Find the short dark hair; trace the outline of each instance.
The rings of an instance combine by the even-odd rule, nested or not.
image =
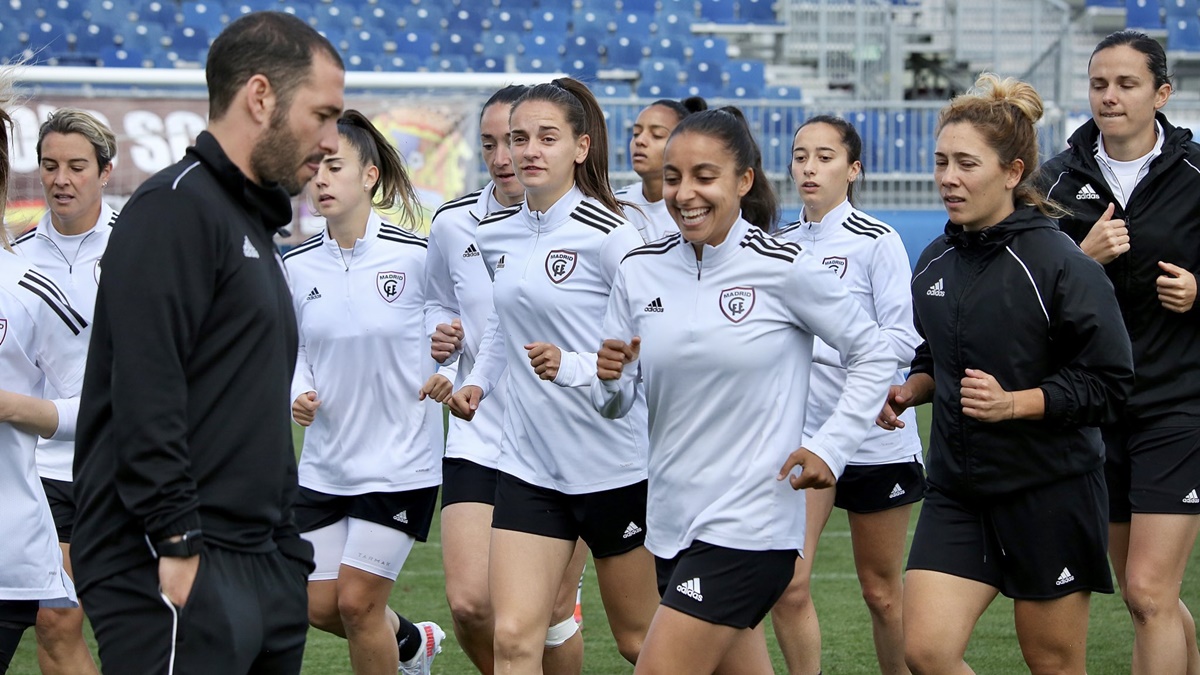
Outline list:
[[[741,198],[742,217],[751,224],[765,231],[769,231],[777,225],[780,217],[779,204],[763,167],[761,151],[755,141],[743,112],[733,105],[694,113],[684,118],[670,135],[668,143],[684,133],[693,133],[707,136],[721,142],[733,158],[736,170],[740,174],[749,169],[754,170],[753,183],[748,193]]]
[[[528,88],[527,85],[514,84],[508,85],[494,92],[481,108],[480,116],[481,120],[484,112],[493,105],[498,104],[506,104],[510,106],[518,100],[519,100]]]
[[[206,78],[209,94],[209,119],[216,120],[224,116],[238,92],[252,76],[260,74],[265,76],[277,94],[282,108],[289,107],[294,92],[309,78],[314,54],[321,52],[344,71],[344,65],[337,51],[329,41],[301,19],[283,12],[252,12],[230,23],[218,36],[209,50],[206,67]]]
[[[682,100],[666,99],[660,99],[653,102],[646,108],[657,106],[665,107],[673,111],[677,117],[677,122],[691,114],[709,109],[704,98],[697,96],[692,96]]]
[[[1167,67],[1167,60],[1163,47],[1154,39],[1141,32],[1133,30],[1122,30],[1110,34],[1099,42],[1089,58],[1089,68],[1091,62],[1091,58],[1103,50],[1118,46],[1125,45],[1145,55],[1147,68],[1154,78],[1155,90],[1165,84],[1171,85],[1170,76]]]

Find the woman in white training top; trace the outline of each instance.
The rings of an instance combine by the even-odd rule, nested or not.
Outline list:
[[[848,512],[855,565],[863,595],[870,613],[877,656],[882,673],[905,673],[901,612],[903,562],[911,505],[924,497],[925,481],[915,411],[905,411],[905,428],[893,433],[872,427],[833,490],[808,490],[805,556],[797,560],[795,578],[772,612],[774,630],[791,673],[821,672],[821,636],[809,585],[819,538],[834,505]],[[793,143],[791,173],[804,205],[801,220],[776,233],[777,237],[799,244],[839,277],[871,318],[878,324],[898,366],[891,382],[900,384],[921,340],[913,324],[909,261],[897,231],[852,206],[855,185],[862,181],[861,138],[851,123],[834,116],[814,116],[797,130]],[[833,348],[816,339],[805,423],[805,439],[811,438],[831,414],[845,384],[846,371]]]
[[[736,107],[693,114],[678,124],[666,146],[663,195],[681,233],[633,251],[620,264],[605,320],[605,335],[592,392],[594,405],[609,417],[620,419],[644,393],[650,413],[649,491],[647,513],[647,547],[655,554],[661,598],[636,673],[772,673],[761,622],[791,580],[806,525],[803,487],[831,487],[867,433],[896,366],[875,324],[843,284],[802,248],[764,233],[777,219],[776,202],[745,119]],[[848,368],[844,390],[827,422],[802,446],[814,335],[834,348]],[[803,473],[788,477],[797,465]]]
[[[326,228],[285,255],[299,330],[299,351],[292,389],[294,419],[307,428],[298,470],[300,488],[294,512],[302,536],[314,545],[316,568],[309,577],[309,617],[315,627],[347,638],[354,673],[396,672],[425,674],[444,634],[435,623],[410,623],[387,606],[390,591],[415,541],[425,541],[433,518],[440,478],[439,407],[433,400],[419,400],[418,395],[434,367],[428,355],[424,302],[426,240],[383,221],[372,209],[401,203],[403,217],[412,225],[418,220],[419,204],[398,152],[362,113],[348,109],[338,121],[339,149],[324,159],[307,192],[317,212],[326,217]]]
[[[498,672],[539,672],[548,619],[577,538],[582,537],[592,551],[606,612],[621,654],[635,663],[656,602],[652,558],[645,549],[646,422],[644,401],[636,405],[628,420],[607,421],[592,408],[586,386],[595,374],[595,347],[599,344],[604,310],[619,260],[643,241],[622,215],[608,183],[607,140],[602,111],[585,85],[568,77],[532,87],[514,104],[510,119],[510,145],[518,178],[527,191],[523,204],[484,217],[477,231],[478,247],[494,277],[493,295],[495,308],[472,372],[449,403],[456,414],[468,417],[503,377],[508,390],[491,543],[490,579],[495,618],[495,661]]]

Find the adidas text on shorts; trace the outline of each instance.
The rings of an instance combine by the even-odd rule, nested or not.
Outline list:
[[[1151,426],[1123,423],[1102,429],[1106,452],[1105,472],[1109,494],[1109,522],[1130,522],[1132,513],[1183,514],[1200,515],[1200,420],[1184,420],[1197,423],[1191,426],[1177,419],[1172,426],[1158,424]]]
[[[798,551],[792,550],[749,551],[716,546],[700,541],[696,541],[672,559],[656,558],[657,581],[663,605],[710,623],[738,628],[752,628],[758,625],[782,595],[793,577]]]
[[[854,513],[873,513],[916,503],[924,497],[926,490],[926,482],[922,465],[914,459],[910,461],[876,465],[847,465],[842,475],[838,480],[835,493],[835,507]]]

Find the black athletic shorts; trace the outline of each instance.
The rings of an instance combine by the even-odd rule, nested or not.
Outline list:
[[[749,551],[716,546],[698,540],[671,559],[655,558],[657,582],[663,605],[707,622],[741,629],[756,627],[780,598],[793,578],[798,550]]]
[[[0,600],[0,626],[18,629],[22,629],[34,626],[40,607],[40,602],[36,600]]]
[[[644,545],[647,486],[646,480],[627,486],[590,493],[571,495],[534,485],[499,471],[492,527],[573,541],[581,537],[589,547],[594,558],[611,557],[625,553]]]
[[[296,523],[300,532],[310,532],[335,523],[347,517],[351,517],[392,528],[410,535],[422,542],[427,540],[436,506],[438,490],[437,486],[392,493],[379,492],[345,496],[324,494],[301,486],[294,509]]]
[[[1116,523],[1130,522],[1132,513],[1200,514],[1200,426],[1184,424],[1178,418],[1169,426],[1165,423],[1146,425],[1123,423],[1102,429],[1106,453],[1105,474],[1109,492],[1109,521]]]
[[[73,493],[73,482],[63,481],[42,477],[41,482],[51,510],[59,542],[66,544],[70,543],[76,516],[76,505]]]
[[[1043,600],[1059,598],[1080,591],[1113,593],[1107,555],[1108,532],[1106,518],[1107,495],[1101,469],[983,502],[969,502],[946,494],[931,485],[922,507],[908,559],[907,569],[931,570],[984,583],[997,589],[1007,597],[1024,600]]]
[[[847,465],[836,486],[834,506],[850,512],[863,514],[882,511],[920,501],[926,493],[926,482],[922,465],[915,461],[877,465]]]
[[[495,500],[498,471],[481,465],[466,459],[445,457],[442,461],[442,482],[441,505],[443,509],[447,506],[458,503],[478,503],[494,505]]]

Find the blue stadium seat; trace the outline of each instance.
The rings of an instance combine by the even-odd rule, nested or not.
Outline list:
[[[409,30],[399,34],[396,40],[396,52],[401,54],[414,56],[424,59],[432,52],[436,36],[426,31]]]
[[[655,58],[674,59],[681,62],[685,60],[686,56],[686,44],[681,40],[676,38],[655,36],[649,43],[650,56]]]
[[[352,53],[343,55],[343,61],[348,71],[376,71],[376,58],[374,54],[366,52],[360,53]]]
[[[511,7],[496,7],[489,10],[486,18],[488,30],[492,32],[523,32],[526,28],[526,23],[529,19],[524,9]]]
[[[469,68],[469,63],[465,56],[446,56],[444,57],[430,57],[426,62],[426,67],[429,71],[436,72],[467,72]]]
[[[571,12],[574,6],[574,0],[533,0],[534,6],[541,9],[550,9],[556,11],[561,11]]]
[[[282,11],[283,7],[275,0],[234,0],[227,6],[232,20],[237,18],[235,17],[255,11],[262,11],[269,10]]]
[[[610,68],[633,69],[637,67],[644,55],[642,42],[624,35],[619,35],[608,41],[606,47],[607,66]]]
[[[572,17],[572,33],[576,35],[583,35],[590,38],[599,43],[604,43],[616,28],[615,16],[610,12],[594,9],[575,11]]]
[[[665,11],[658,15],[655,22],[657,28],[656,36],[669,37],[685,41],[692,35],[691,26],[695,19],[694,12],[687,14],[671,11]]]
[[[281,7],[280,11],[291,14],[303,20],[311,26],[315,26],[317,22],[316,15],[316,11],[311,3],[303,2],[291,2]]]
[[[222,15],[225,11],[220,2],[216,0],[188,0],[182,3],[180,10],[182,25],[205,29],[211,35],[217,34],[223,27]]]
[[[1200,0],[1163,0],[1163,6],[1168,24],[1174,19],[1182,19],[1184,20],[1195,19],[1200,11]]]
[[[453,55],[467,57],[475,55],[476,42],[469,34],[455,31],[447,31],[440,34],[437,39],[437,43],[439,47],[438,55],[443,56],[449,56]]]
[[[115,46],[111,46],[101,50],[100,55],[101,64],[106,67],[142,67],[144,59],[144,55],[139,50],[129,50]]]
[[[128,16],[131,9],[127,0],[88,0],[84,6],[84,17],[95,23],[107,25],[117,28],[130,20]]]
[[[55,56],[51,62],[54,65],[66,67],[97,67],[100,65],[98,55],[94,54],[67,53]]]
[[[358,19],[357,12],[352,8],[354,4],[350,3],[341,4],[337,3],[326,4],[320,3],[312,8],[311,22],[314,27],[318,29],[329,27],[340,28],[349,32],[363,22]]]
[[[204,62],[209,44],[208,31],[187,26],[176,26],[168,32],[170,43],[169,52],[176,55],[176,59],[191,62]]]
[[[167,27],[178,25],[175,3],[171,0],[146,0],[137,7],[137,16],[139,21],[155,23]]]
[[[153,67],[157,69],[172,69],[184,67],[181,64],[177,64],[175,60],[171,58],[174,55],[164,50],[160,50],[151,57]]]
[[[40,18],[55,24],[61,24],[75,22],[80,19],[84,9],[83,0],[52,0],[38,4],[42,11]]]
[[[39,54],[35,62],[42,62],[57,55],[70,53],[67,37],[68,31],[68,26],[57,26],[47,21],[34,20],[26,27],[27,41],[28,48]]]
[[[474,72],[506,72],[505,58],[499,56],[479,54],[471,58],[469,62],[470,69]]]
[[[521,44],[521,35],[514,32],[491,32],[481,37],[481,50],[480,55],[485,57],[498,58],[502,61],[506,56],[519,54]]]
[[[144,23],[126,24],[127,30],[120,33],[122,46],[128,49],[134,49],[142,52],[152,59],[156,57],[163,49],[162,43],[166,31],[161,25]]]
[[[1085,6],[1090,7],[1094,7],[1119,8],[1124,6],[1124,0],[1086,0]]]
[[[393,71],[400,72],[414,72],[418,70],[424,62],[423,58],[407,54],[396,53],[384,55],[380,60],[381,69],[385,72]]]
[[[561,70],[576,79],[583,81],[590,81],[596,79],[599,67],[599,62],[595,59],[587,59],[568,55],[561,60]]]
[[[630,83],[623,81],[601,81],[592,85],[592,88],[597,97],[606,98],[633,98],[635,95],[634,89]]]
[[[1126,28],[1148,31],[1161,31],[1165,29],[1162,7],[1160,0],[1126,0],[1125,4],[1126,12]]]
[[[710,96],[717,93],[723,88],[724,76],[721,67],[707,61],[700,61],[694,60],[688,65],[687,76],[688,87],[696,87],[705,93],[696,95]]]
[[[616,17],[616,34],[626,36],[643,42],[649,40],[656,28],[652,14],[637,12],[624,12]]]
[[[557,62],[561,57],[563,52],[561,40],[561,36],[548,35],[537,33],[531,33],[521,37],[520,48],[520,53],[528,57]]]
[[[3,9],[3,18],[15,25],[27,25],[32,21],[39,18],[37,11],[39,4],[36,0],[0,0],[0,9]]]
[[[399,25],[404,15],[389,5],[376,4],[363,6],[360,15],[364,27],[382,31],[389,36],[395,35],[402,30]]]
[[[1173,18],[1169,17],[1167,21],[1167,47],[1168,51],[1200,52],[1200,21],[1197,17],[1181,18],[1183,17]]]
[[[772,86],[764,88],[764,96],[771,99],[794,101],[800,101],[802,98],[802,91],[800,87],[796,86]]]
[[[351,54],[368,54],[372,56],[384,53],[387,36],[381,32],[364,28],[356,30],[351,30],[346,33],[347,49]],[[372,59],[372,68],[375,63]]]
[[[436,33],[442,31],[442,13],[438,5],[433,3],[424,3],[418,6],[407,6],[403,13],[405,30],[426,33]]]
[[[76,34],[75,51],[81,53],[98,54],[107,47],[115,46],[115,33],[112,26],[93,23],[81,24]]]
[[[574,61],[579,60],[587,62],[582,68],[583,71],[596,72],[600,67],[600,53],[598,44],[587,36],[579,35],[572,35],[567,38],[563,48],[564,60]]]
[[[467,35],[478,34],[483,28],[483,16],[480,12],[470,8],[464,3],[447,11],[445,15],[447,30]]]
[[[13,20],[6,17],[0,17],[0,61],[9,61],[23,51],[23,46],[20,39],[20,31],[17,24]]]
[[[736,9],[734,0],[700,0],[700,14],[701,20],[716,23],[732,24],[737,22],[736,13]]]
[[[539,32],[552,34],[565,35],[568,31],[571,15],[569,10],[557,10],[550,8],[540,8],[530,12],[528,16],[532,32]]]
[[[754,98],[761,97],[765,84],[764,64],[760,61],[742,60],[731,60],[726,65],[723,71],[727,74],[726,91],[740,98]]]
[[[349,48],[349,41],[346,36],[346,32],[342,28],[326,26],[326,27],[315,29],[323,36],[340,52],[346,52]]]
[[[723,68],[728,59],[728,42],[725,38],[696,36],[692,40],[691,45],[692,49],[691,62],[707,62],[718,68]]]
[[[742,22],[758,24],[778,24],[779,20],[774,7],[776,0],[738,0],[739,18]]]
[[[645,82],[639,82],[636,91],[636,95],[640,97],[649,98],[657,98],[680,99],[687,95],[686,86],[678,82],[667,82],[663,83]]]
[[[516,68],[518,72],[555,72],[560,66],[560,62],[556,59],[552,59],[537,57],[530,57],[522,55],[515,59]]]

